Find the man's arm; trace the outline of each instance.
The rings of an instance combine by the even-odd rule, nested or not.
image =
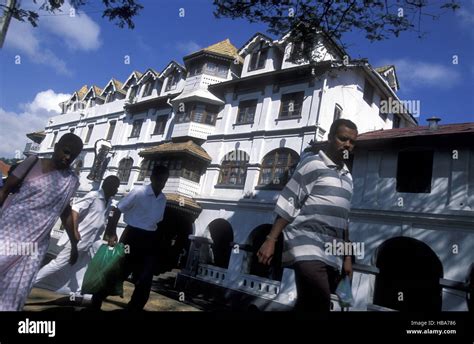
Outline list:
[[[61,215],[61,220],[66,230],[68,236],[71,243],[71,249],[70,264],[72,265],[76,263],[78,256],[77,248],[77,244],[80,239],[80,235],[78,231],[78,213],[72,210],[70,205],[67,206]]]
[[[108,241],[109,246],[114,246],[116,243],[118,238],[117,237],[116,230],[118,222],[122,213],[121,212],[117,207],[114,207],[112,211],[113,212],[112,216],[108,218],[108,221],[104,235],[104,240]]]
[[[257,254],[258,260],[261,264],[270,265],[274,254],[275,249],[275,245],[278,240],[279,235],[281,234],[284,229],[289,223],[287,220],[279,216],[278,215],[275,221],[270,232],[265,241],[260,248]]]

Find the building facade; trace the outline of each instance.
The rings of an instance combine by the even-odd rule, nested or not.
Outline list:
[[[415,127],[417,123],[411,114],[402,107],[392,112],[382,111],[383,101],[400,102],[396,94],[398,87],[394,66],[373,69],[366,60],[353,60],[333,41],[321,34],[314,47],[314,58],[311,62],[294,58],[299,47],[290,41],[288,34],[277,41],[257,32],[239,50],[227,39],[184,57],[183,65],[172,60],[160,73],[150,68],[142,73],[135,71],[122,83],[113,78],[103,88],[83,86],[61,105],[63,113],[50,119],[44,131],[45,137],[37,151],[41,155],[51,154],[55,143],[64,133],[73,132],[83,139],[85,148],[72,167],[80,174],[80,194],[98,186],[96,181],[88,179],[95,168],[101,139],[107,141],[111,148],[104,161],[103,177],[114,173],[122,180],[118,195],[123,196],[135,186],[148,182],[152,168],[159,163],[170,168],[170,178],[164,190],[168,200],[165,217],[161,225],[160,270],[165,271],[177,266],[184,268],[178,279],[186,285],[195,280],[230,290],[239,290],[281,307],[290,307],[296,296],[291,269],[283,269],[277,264],[269,268],[259,265],[253,256],[266,236],[274,219],[273,208],[278,195],[309,143],[326,139],[331,123],[338,118],[347,118],[356,123],[361,133],[382,129]]]

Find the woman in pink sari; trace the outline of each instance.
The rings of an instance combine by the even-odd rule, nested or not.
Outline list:
[[[50,238],[50,232],[59,216],[67,230],[73,245],[76,249],[71,251],[71,265],[77,258],[77,242],[80,238],[77,229],[77,219],[73,218],[69,202],[79,186],[78,178],[68,167],[79,154],[83,146],[81,139],[70,132],[62,136],[54,148],[52,159],[38,159],[34,157],[29,157],[15,169],[0,191],[0,250],[0,311],[21,311],[32,288],[35,277],[47,250]],[[9,195],[10,191],[21,185],[18,192]]]

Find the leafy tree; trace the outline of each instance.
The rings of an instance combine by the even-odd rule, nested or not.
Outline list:
[[[110,21],[114,21],[121,29],[126,25],[132,30],[134,27],[133,17],[135,17],[143,7],[137,0],[101,0],[104,9],[102,13],[102,18],[107,17]],[[38,24],[39,20],[39,16],[37,12],[29,10],[26,10],[17,5],[13,9],[9,8],[4,4],[0,4],[0,9],[11,12],[12,17],[20,21],[29,21],[35,28]],[[41,0],[42,2],[40,9],[53,14],[61,11],[60,7],[64,4],[65,0]],[[70,0],[70,3],[73,8],[78,9],[89,3],[96,3],[96,1],[86,0]],[[36,4],[39,0],[33,0]]]
[[[404,31],[415,31],[422,37],[421,24],[423,17],[429,17],[436,19],[448,11],[454,11],[460,8],[458,0],[320,0],[214,0],[215,9],[213,14],[218,18],[226,17],[231,19],[246,18],[250,23],[259,22],[267,24],[270,33],[280,36],[290,32],[289,41],[299,43],[301,48],[295,58],[306,58],[311,57],[312,48],[322,32],[344,47],[340,40],[344,33],[355,30],[362,31],[367,39],[371,41],[376,41],[398,36]]]

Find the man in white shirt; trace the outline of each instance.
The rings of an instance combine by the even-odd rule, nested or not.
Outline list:
[[[104,181],[101,189],[91,191],[81,198],[73,202],[72,209],[72,216],[77,219],[78,229],[81,239],[77,244],[77,251],[73,251],[73,255],[77,255],[77,262],[72,267],[70,263],[71,251],[75,250],[71,246],[68,236],[64,233],[58,242],[57,246],[63,246],[56,258],[40,269],[35,280],[35,285],[42,288],[69,293],[79,293],[87,265],[90,261],[95,252],[92,249],[94,242],[100,240],[104,232],[108,212],[112,206],[112,198],[117,192],[121,181],[115,176],[108,176]]]
[[[124,221],[127,225],[120,239],[121,243],[128,246],[124,268],[123,278],[126,279],[132,272],[135,285],[133,294],[127,308],[129,310],[142,310],[148,300],[151,288],[156,257],[157,237],[157,225],[162,220],[166,205],[166,198],[162,192],[169,176],[169,170],[164,166],[155,166],[150,177],[151,184],[135,188],[120,201],[107,225],[106,236],[110,246],[114,246],[117,240],[116,229],[120,216],[124,213]],[[93,295],[92,308],[99,309],[106,296],[106,291]]]

